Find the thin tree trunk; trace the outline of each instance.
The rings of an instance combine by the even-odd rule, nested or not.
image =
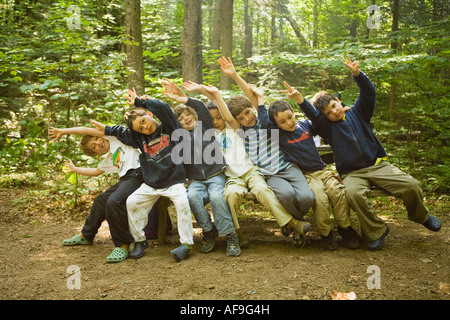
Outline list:
[[[184,81],[188,81],[191,80],[195,82],[202,83],[203,81],[202,66],[203,62],[202,55],[202,29],[201,6],[201,0],[185,0],[184,3],[183,29],[182,50],[182,76]]]
[[[125,0],[125,19],[126,33],[128,36],[131,43],[126,45],[127,66],[129,70],[128,81],[128,88],[135,88],[137,93],[140,95],[144,94],[145,89],[144,74],[144,67],[143,58],[141,26],[140,11],[140,0]]]

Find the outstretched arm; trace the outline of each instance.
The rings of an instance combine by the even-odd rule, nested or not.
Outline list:
[[[90,176],[98,176],[105,172],[104,171],[98,168],[91,168],[77,167],[73,164],[71,160],[69,159],[64,165],[64,171],[67,173],[75,172],[81,175]]]
[[[165,79],[165,80],[161,82],[163,86],[165,89],[163,92],[164,96],[165,95],[169,98],[179,103],[184,104],[186,103],[188,99],[186,95],[174,82],[169,80],[170,79]]]
[[[222,72],[223,72],[232,79],[233,79],[240,88],[244,93],[245,95],[250,101],[255,108],[259,105],[258,104],[257,98],[250,88],[246,81],[240,76],[237,73],[230,57],[226,58],[225,57],[221,57],[218,61],[221,67]]]
[[[301,104],[304,102],[304,98],[300,92],[294,88],[289,85],[285,80],[283,83],[287,89],[285,90],[279,90],[279,93],[286,93],[288,98],[292,99],[298,103],[296,104]]]
[[[207,86],[202,85],[204,90],[215,99],[211,99],[217,101],[218,108],[220,113],[225,121],[235,130],[240,129],[240,124],[233,116],[229,110],[228,107],[222,97],[219,90],[215,87],[211,85]]]
[[[196,92],[201,94],[205,96],[209,99],[214,101],[215,99],[216,101],[216,97],[212,95],[206,90],[204,85],[200,84],[198,84],[192,81],[188,81],[183,83],[182,86],[186,91],[191,92]]]
[[[81,135],[100,136],[100,137],[104,135],[104,133],[93,128],[82,127],[64,128],[58,128],[50,127],[48,131],[48,136],[53,139],[50,141],[54,142],[58,141],[64,135]]]

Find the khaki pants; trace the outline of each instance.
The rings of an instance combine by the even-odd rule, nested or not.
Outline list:
[[[344,185],[339,180],[334,173],[326,168],[315,172],[304,172],[305,176],[312,191],[316,199],[313,205],[313,210],[317,224],[318,231],[320,235],[324,236],[328,235],[333,226],[332,222],[330,218],[330,213],[329,209],[331,204],[332,211],[337,225],[343,228],[347,228],[351,225],[350,218],[350,207],[346,198]]]
[[[286,211],[272,190],[267,184],[263,175],[259,171],[256,166],[242,176],[238,178],[228,178],[226,184],[224,195],[230,209],[236,229],[239,229],[239,223],[237,217],[242,200],[242,199],[249,190],[254,194],[257,200],[271,212],[276,219],[279,225],[283,226],[289,222],[293,217]]]
[[[382,236],[386,229],[385,221],[378,217],[372,205],[372,200],[367,196],[372,185],[385,190],[394,196],[402,199],[406,207],[409,220],[419,223],[424,223],[427,219],[428,211],[423,202],[423,192],[419,182],[410,175],[405,173],[398,168],[383,160],[381,163],[362,169],[356,170],[348,174],[342,176],[347,198],[352,209],[357,213],[360,223],[362,233],[365,238],[370,241],[374,241]]]

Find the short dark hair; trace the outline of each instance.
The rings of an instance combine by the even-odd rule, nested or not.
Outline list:
[[[84,135],[81,140],[80,143],[80,147],[84,154],[88,156],[95,157],[99,154],[92,150],[87,146],[87,145],[90,140],[95,138],[94,136],[86,135]]]
[[[322,111],[328,106],[331,101],[336,100],[336,97],[326,91],[319,91],[311,100],[311,104],[315,107],[321,111]]]
[[[213,110],[218,109],[218,107],[215,102],[211,101],[206,105],[208,106],[206,106],[208,110]]]
[[[243,110],[248,108],[252,108],[252,105],[250,101],[247,97],[241,96],[237,96],[230,98],[227,102],[228,108],[235,119]]]
[[[145,115],[147,111],[147,109],[141,108],[132,108],[134,109],[130,109],[127,113],[128,116],[126,120],[127,126],[130,130],[133,130],[133,121],[138,117]]]
[[[294,112],[294,111],[291,105],[287,102],[283,100],[279,100],[274,102],[270,105],[268,112],[269,116],[269,117],[272,122],[272,123],[276,124],[275,116],[280,112],[282,112],[288,110]]]

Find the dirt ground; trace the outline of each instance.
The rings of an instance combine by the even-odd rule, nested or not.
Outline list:
[[[449,251],[449,205],[440,206],[441,210],[435,213],[443,223],[443,228],[437,234],[400,216],[384,216],[391,230],[381,251],[372,252],[365,249],[349,250],[340,245],[337,250],[329,252],[322,250],[311,214],[307,218],[313,226],[307,237],[309,243],[301,250],[292,246],[289,238],[283,236],[274,219],[264,214],[258,215],[258,206],[253,205],[253,214],[246,213],[241,220],[242,228],[250,239],[250,246],[243,250],[240,257],[229,258],[225,255],[226,244],[223,238],[217,239],[215,251],[206,255],[200,252],[201,234],[200,229],[195,229],[195,245],[188,258],[180,263],[176,262],[168,252],[179,244],[176,230],[169,235],[165,244],[161,245],[152,240],[143,258],[136,260],[131,259],[115,264],[107,264],[104,259],[114,250],[106,221],[101,228],[92,246],[63,247],[61,241],[79,232],[86,215],[73,216],[63,212],[55,215],[55,209],[44,202],[24,200],[24,190],[0,189],[0,299],[5,300],[141,300],[329,300],[333,299],[382,300],[390,299],[411,300],[448,300],[450,296]],[[356,215],[352,217],[357,227]]]

